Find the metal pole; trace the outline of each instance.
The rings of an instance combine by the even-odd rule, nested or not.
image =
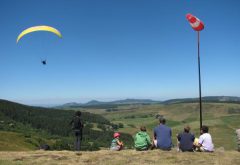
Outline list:
[[[201,79],[200,64],[200,32],[199,31],[197,32],[198,36],[198,67],[199,81],[199,98],[200,112],[200,131],[202,127],[202,105],[201,90]]]

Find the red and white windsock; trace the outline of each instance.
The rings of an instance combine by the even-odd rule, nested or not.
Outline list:
[[[195,31],[200,31],[204,29],[204,25],[203,22],[196,17],[191,14],[187,14],[186,17],[192,27]]]

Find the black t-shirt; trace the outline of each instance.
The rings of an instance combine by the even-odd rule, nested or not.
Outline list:
[[[74,130],[82,130],[83,126],[83,123],[80,117],[79,116],[75,116],[71,122],[72,125]]]
[[[180,134],[179,134],[177,138],[178,138],[178,140],[180,143],[180,149],[183,151],[192,151],[193,147],[193,144],[195,137],[193,134],[184,132]]]

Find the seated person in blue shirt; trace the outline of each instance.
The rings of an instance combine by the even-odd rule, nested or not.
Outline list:
[[[195,137],[194,135],[190,133],[190,128],[189,126],[185,126],[184,129],[184,131],[183,132],[178,134],[177,137],[179,150],[183,152],[188,151],[193,152],[193,147],[194,147],[193,145]]]
[[[153,143],[155,147],[160,149],[163,150],[167,150],[167,151],[171,150],[172,144],[172,139],[171,141],[172,132],[170,127],[169,129],[169,127],[165,125],[166,121],[166,119],[164,118],[160,118],[159,120],[160,124],[156,127],[154,128],[154,132]]]

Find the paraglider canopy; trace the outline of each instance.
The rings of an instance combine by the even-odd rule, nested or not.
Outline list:
[[[45,31],[53,33],[59,37],[62,38],[62,36],[60,32],[56,29],[50,26],[47,26],[44,25],[40,26],[36,26],[28,28],[22,31],[18,36],[16,42],[18,43],[21,38],[27,34],[34,32],[41,31]]]
[[[42,25],[40,26],[34,26],[26,29],[21,32],[18,36],[16,42],[18,43],[21,38],[30,33],[39,31],[43,31],[50,32],[56,35],[60,38],[62,38],[62,34],[56,29],[50,26]],[[48,64],[47,63],[46,59],[42,60],[41,59],[41,63],[44,65]]]

